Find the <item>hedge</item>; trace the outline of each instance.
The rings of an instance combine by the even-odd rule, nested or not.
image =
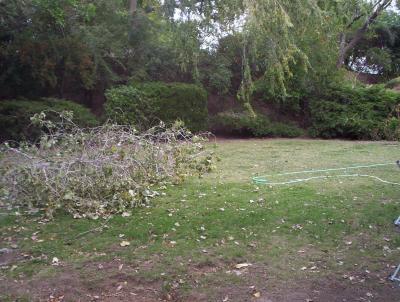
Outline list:
[[[24,99],[20,100],[8,100],[0,101],[0,141],[17,141],[26,140],[33,141],[38,138],[42,130],[32,125],[30,118],[35,114],[43,111],[48,112],[49,119],[57,116],[50,112],[61,112],[65,110],[74,112],[74,122],[80,126],[85,127],[89,127],[97,125],[98,123],[95,116],[85,107],[71,101],[47,98],[36,100],[28,100]]]
[[[315,137],[330,138],[368,139],[400,139],[399,132],[400,128],[399,115],[400,94],[394,91],[388,90],[381,85],[375,85],[370,87],[354,87],[345,86],[332,88],[323,95],[318,98],[313,98],[311,102],[311,123],[310,134]]]
[[[109,89],[106,93],[106,99],[105,112],[108,117],[119,123],[126,124],[132,124],[140,128],[148,128],[162,121],[168,124],[172,123],[177,120],[182,120],[187,128],[195,132],[207,129],[208,110],[207,112],[207,94],[204,89],[194,84],[149,82],[149,83],[134,84],[126,86],[120,86]]]
[[[226,112],[222,112],[211,119],[211,127],[213,132],[223,134],[251,137],[285,137],[289,138],[298,137],[304,135],[304,130],[295,125],[277,122],[273,122],[265,116],[259,114],[254,118],[244,113]]]

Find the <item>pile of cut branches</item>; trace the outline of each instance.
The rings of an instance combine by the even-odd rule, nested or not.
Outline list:
[[[76,218],[90,217],[94,219],[118,213],[124,213],[133,208],[149,204],[150,199],[161,194],[159,191],[165,189],[169,184],[182,182],[186,177],[196,174],[200,175],[212,169],[213,163],[212,152],[207,151],[202,143],[206,140],[205,136],[193,135],[178,124],[168,128],[162,124],[143,133],[138,133],[133,127],[108,124],[89,129],[81,129],[72,122],[72,113],[62,112],[57,123],[47,121],[45,112],[32,117],[32,122],[39,125],[45,130],[37,144],[21,144],[17,147],[13,147],[8,144],[4,145],[0,162],[1,186],[7,198],[16,206],[21,206],[44,211],[47,216],[51,218],[56,210],[61,209],[70,213]]]

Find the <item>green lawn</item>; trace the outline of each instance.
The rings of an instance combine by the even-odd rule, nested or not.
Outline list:
[[[400,158],[399,144],[384,142],[360,142],[305,140],[229,140],[217,142],[218,170],[202,178],[190,179],[182,185],[166,189],[165,195],[154,200],[151,207],[134,210],[130,217],[114,217],[108,221],[76,220],[60,213],[52,222],[42,221],[40,216],[15,215],[16,210],[8,211],[5,200],[0,210],[0,248],[10,248],[11,252],[0,254],[0,301],[267,301],[382,301],[397,301],[400,294],[400,288],[386,279],[400,261],[400,234],[392,222],[400,215],[400,186],[384,184],[368,178],[333,178],[283,186],[254,185],[251,181],[253,175],[313,169],[343,167],[361,164],[392,162]],[[386,180],[400,183],[400,168],[393,166],[371,168],[351,172],[374,175]],[[243,263],[250,265],[239,269],[235,265]],[[55,256],[59,259],[58,265],[51,264]],[[120,246],[123,241],[129,242],[129,246]],[[308,175],[295,175],[301,178]]]

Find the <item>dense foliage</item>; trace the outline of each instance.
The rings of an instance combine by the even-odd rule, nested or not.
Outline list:
[[[10,100],[0,101],[0,141],[11,140],[15,141],[26,140],[34,141],[39,138],[42,129],[31,122],[31,117],[40,112],[45,112],[48,118],[54,122],[58,121],[59,115],[55,112],[60,112],[65,110],[73,112],[74,116],[74,122],[81,127],[92,127],[99,123],[95,117],[88,109],[81,105],[70,101],[55,99],[44,98],[37,100],[28,100],[24,99],[16,100]]]
[[[371,71],[382,79],[387,79],[399,76],[400,72],[400,16],[395,11],[390,11],[384,13],[371,27],[371,31],[363,37],[363,38],[353,50],[349,54],[347,60],[348,65],[354,70],[360,72],[366,72]]]
[[[382,116],[392,120],[386,128],[393,128],[397,117],[384,108],[356,108],[355,104],[365,104],[359,97],[358,90],[347,93],[352,102],[332,101],[332,85],[341,86],[346,79],[343,69],[365,73],[372,78],[387,80],[400,76],[399,49],[400,20],[398,10],[392,10],[397,0],[358,0],[338,1],[294,0],[130,0],[58,0],[0,1],[0,99],[8,99],[53,97],[70,99],[90,106],[93,112],[102,113],[121,124],[130,124],[140,129],[147,129],[162,120],[169,124],[180,118],[191,131],[206,130],[208,118],[213,120],[215,130],[222,127],[233,133],[247,133],[253,136],[297,136],[284,125],[275,124],[272,120],[292,120],[303,126],[313,125],[313,135],[328,137],[375,138],[396,137],[381,128]],[[234,106],[219,106],[224,111],[241,107],[242,114],[223,113],[216,117],[207,116],[207,97],[225,102],[234,99]],[[260,100],[268,107],[278,108],[280,117],[264,116],[256,105]],[[24,130],[12,130],[1,137],[18,139],[36,135]],[[333,121],[323,124],[324,113],[334,119],[337,113],[337,132]],[[40,103],[32,103],[38,105],[37,111],[27,106],[27,115],[43,110]],[[385,99],[386,91],[380,90],[383,96],[375,94],[375,99]],[[358,109],[375,112],[366,114],[357,113]],[[346,120],[354,120],[354,111],[357,117],[352,124]],[[2,120],[14,119],[11,114]]]
[[[39,95],[53,95],[61,96],[80,93],[101,90],[119,81],[126,81],[130,78],[137,80],[198,82],[204,80],[220,93],[227,90],[229,79],[236,71],[231,68],[234,63],[240,69],[240,82],[235,92],[245,104],[249,105],[253,81],[262,77],[266,87],[277,93],[286,93],[290,80],[307,72],[311,74],[310,82],[318,82],[318,76],[324,76],[337,63],[340,33],[349,38],[341,44],[351,44],[354,34],[373,13],[380,15],[394,0],[353,0],[349,1],[281,0],[235,0],[203,1],[199,0],[171,1],[144,0],[135,2],[137,7],[130,11],[128,1],[38,0],[18,0],[0,2],[0,62],[3,72],[0,78],[1,95],[9,97]],[[236,44],[225,44],[225,54],[239,49],[239,60],[234,62],[227,56],[215,55],[215,51],[230,35],[236,38]],[[397,14],[388,21],[380,21],[395,32]],[[380,48],[390,48],[391,33]],[[383,37],[386,31],[374,31]],[[356,54],[348,52],[348,56]]]
[[[196,132],[206,129],[208,113],[207,110],[207,94],[205,90],[197,85],[180,83],[170,83],[152,82],[147,83],[116,87],[109,90],[106,92],[107,100],[105,107],[107,116],[121,124],[131,124],[143,129],[150,127],[162,121],[168,124],[172,124],[177,120],[182,120],[187,128]]]
[[[126,85],[124,86],[115,87],[106,91],[105,116],[116,123],[123,125],[132,125],[138,128],[143,129],[148,128],[154,121],[153,110],[148,100],[140,90],[133,86]]]
[[[319,98],[312,101],[311,107],[312,127],[310,131],[312,135],[325,138],[375,139],[400,139],[400,122],[399,118],[400,98],[400,94],[383,88],[377,85],[372,87],[358,87],[354,88],[349,86],[335,87],[329,90]]]
[[[0,18],[0,58],[2,73],[0,80],[1,94],[8,96],[33,96],[53,94],[62,97],[68,92],[93,89],[102,83],[110,82],[117,77],[114,68],[120,62],[124,48],[121,43],[124,39],[123,25],[128,16],[120,11],[121,6],[123,1],[86,1],[66,0],[56,1],[42,0],[28,1],[19,0],[15,1],[1,1],[0,6],[0,14],[5,17]]]
[[[235,135],[255,137],[286,137],[290,138],[297,137],[304,135],[304,131],[297,126],[285,123],[277,122],[273,122],[265,116],[259,115],[254,118],[245,113],[223,112],[214,117],[211,122],[212,128],[215,133],[230,135]]]

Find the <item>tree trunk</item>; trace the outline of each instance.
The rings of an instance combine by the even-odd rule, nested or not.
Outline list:
[[[343,32],[340,36],[340,40],[339,55],[337,63],[337,67],[339,68],[344,64],[346,53],[346,34],[344,33]]]
[[[130,9],[129,11],[131,16],[133,17],[135,14],[137,10],[137,0],[130,0]]]

